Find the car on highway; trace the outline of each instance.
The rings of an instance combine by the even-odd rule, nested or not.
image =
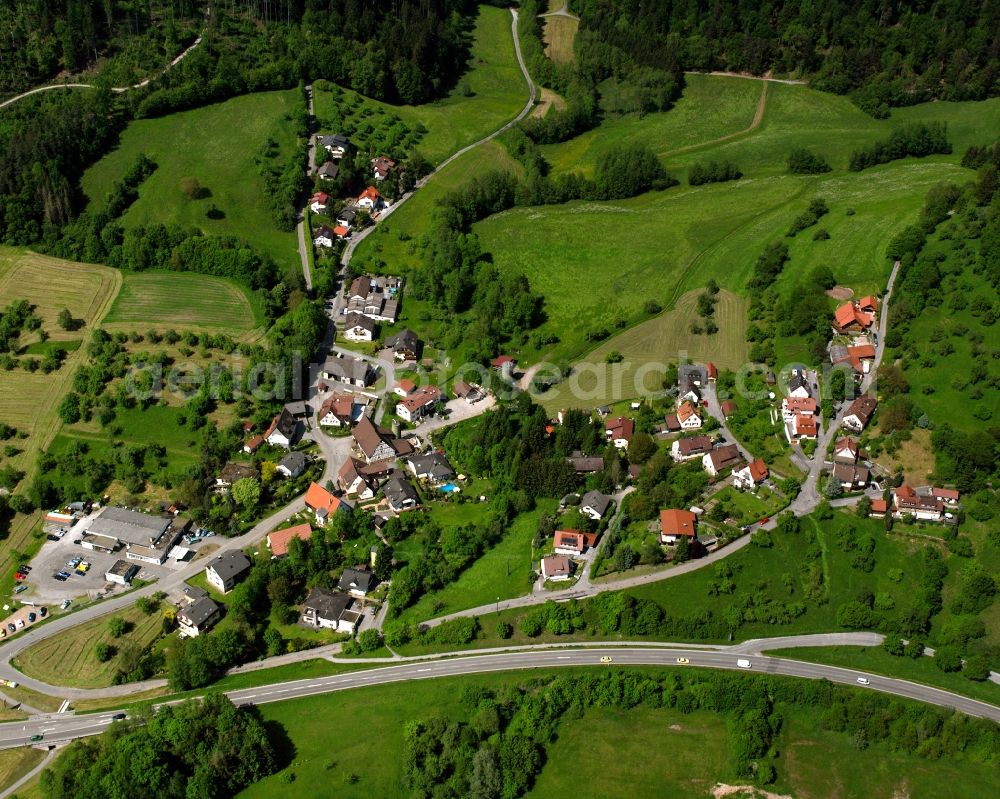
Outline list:
[[[33,742],[37,742],[43,740],[43,735],[41,734],[35,734],[30,737],[30,741]]]
[[[682,664],[682,665],[691,663],[687,657],[678,657],[676,660],[677,664]]]
[[[606,664],[612,663],[613,661],[612,657],[607,655],[600,657],[600,662]]]
[[[117,713],[112,716],[112,720],[120,721],[121,720],[125,720],[128,716],[124,713]]]
[[[750,660],[746,659],[737,659],[737,668],[748,669],[752,668],[752,664]]]
[[[870,679],[863,677],[859,677],[855,680],[858,684],[866,686],[870,685],[871,683]]]

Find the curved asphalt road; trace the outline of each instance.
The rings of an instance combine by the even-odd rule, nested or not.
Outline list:
[[[503,654],[464,656],[445,660],[409,662],[405,664],[226,692],[236,705],[261,704],[399,682],[518,670],[603,665],[602,658],[611,658],[610,669],[619,666],[679,666],[677,658],[687,658],[684,668],[701,667],[813,679],[826,679],[835,683],[857,686],[858,671],[761,655],[745,655],[753,665],[745,671],[737,666],[738,652],[658,647],[654,648],[609,646],[589,649],[579,649],[519,651]],[[42,735],[44,744],[60,743],[100,733],[112,723],[113,710],[87,716],[53,715],[0,725],[0,749],[28,745],[31,735]],[[952,709],[973,716],[1000,722],[1000,707],[935,688],[897,679],[870,675],[869,689]]]

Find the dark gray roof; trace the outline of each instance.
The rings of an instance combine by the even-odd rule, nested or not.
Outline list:
[[[304,417],[310,415],[310,407],[305,401],[301,400],[287,403],[284,407],[293,415],[299,417]]]
[[[325,147],[330,146],[335,146],[348,147],[352,145],[349,140],[344,134],[320,135],[320,144]]]
[[[117,576],[128,577],[131,573],[133,574],[140,569],[137,564],[122,560],[117,560],[110,569],[107,570],[106,574],[112,574]]]
[[[332,592],[321,588],[312,588],[304,603],[303,610],[313,609],[319,619],[334,621],[339,620],[344,611],[353,603],[351,597],[345,594]]]
[[[197,627],[204,623],[218,611],[219,606],[212,600],[207,597],[202,597],[185,608],[179,613],[178,617],[190,626]]]
[[[318,173],[321,178],[335,179],[339,173],[339,164],[334,161],[327,161],[320,166]]]
[[[385,340],[386,346],[396,350],[401,349],[416,350],[419,345],[419,339],[413,331],[408,329],[404,329],[397,334]]]
[[[93,520],[89,528],[89,533],[110,536],[130,543],[147,544],[151,540],[157,540],[171,524],[172,519],[115,507],[105,507]]]
[[[347,221],[352,222],[356,218],[357,214],[357,210],[353,208],[349,207],[344,207],[338,214],[338,219],[343,219]]]
[[[411,484],[399,473],[393,473],[388,479],[383,488],[385,496],[392,508],[401,508],[406,501],[419,502],[419,496]]]
[[[604,468],[604,461],[602,457],[591,457],[580,455],[575,455],[566,459],[574,468],[577,473],[590,473],[600,471]]]
[[[351,313],[347,315],[345,322],[345,328],[350,329],[358,325],[369,332],[374,332],[375,328],[375,321],[368,317],[358,313]]]
[[[211,560],[207,567],[215,571],[224,582],[238,577],[249,571],[251,567],[251,562],[240,550],[234,550],[222,554]]]
[[[434,452],[427,455],[410,457],[409,461],[414,472],[418,477],[426,475],[435,480],[443,480],[455,477],[455,471],[444,455],[440,453]]]
[[[283,466],[293,472],[300,472],[304,470],[307,464],[308,460],[305,454],[301,452],[290,452],[279,461],[278,466]]]
[[[799,389],[800,388],[805,388],[808,394],[809,390],[809,386],[804,369],[793,369],[792,374],[788,382],[788,391],[791,392]]]
[[[350,591],[352,588],[367,593],[376,585],[376,579],[374,573],[351,568],[346,568],[341,577],[338,586],[342,591]]]
[[[358,382],[367,382],[371,368],[367,361],[361,359],[341,358],[332,358],[325,363],[323,367],[325,372],[340,380],[350,380]]]
[[[296,430],[297,424],[295,417],[286,408],[281,411],[276,420],[276,430],[280,432],[290,439],[294,436]]]
[[[605,513],[611,502],[610,498],[599,491],[593,490],[585,494],[581,500],[581,507],[590,507],[602,515]]]

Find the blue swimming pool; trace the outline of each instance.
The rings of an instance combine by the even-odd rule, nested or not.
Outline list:
[[[460,487],[450,482],[445,484],[440,487],[440,491],[441,490],[448,493],[457,493],[461,491]]]

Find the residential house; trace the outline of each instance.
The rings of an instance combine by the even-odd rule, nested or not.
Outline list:
[[[889,503],[884,499],[873,499],[871,502],[869,515],[876,518],[883,518],[888,513]]]
[[[342,226],[349,229],[353,227],[357,216],[357,210],[349,206],[345,206],[338,214],[336,220],[337,225]]]
[[[708,382],[711,383],[717,382],[718,375],[718,371],[715,365],[711,362],[707,362],[705,366],[705,370]]]
[[[442,392],[435,386],[424,386],[414,391],[396,405],[396,415],[408,422],[415,422],[433,413],[437,405],[443,398]]]
[[[287,409],[283,409],[279,414],[275,416],[264,435],[264,439],[268,444],[285,448],[290,448],[298,436],[299,424],[295,418]]]
[[[577,474],[589,474],[598,472],[604,470],[604,462],[603,457],[595,457],[583,455],[582,453],[574,452],[567,460],[573,467]]]
[[[308,458],[304,453],[298,452],[290,452],[279,461],[276,468],[277,472],[281,473],[285,478],[295,478],[302,474],[305,470],[308,464]]]
[[[341,511],[350,512],[354,508],[344,500],[334,495],[318,484],[313,481],[307,489],[304,499],[306,508],[313,512],[319,524],[324,524],[336,513]]]
[[[333,232],[339,241],[343,241],[350,237],[351,233],[350,228],[340,225],[338,225],[333,228]]]
[[[417,388],[416,383],[408,378],[404,378],[397,382],[397,383],[393,390],[397,395],[403,398],[411,395]]]
[[[700,457],[712,450],[712,438],[702,435],[689,438],[683,438],[675,440],[671,447],[671,454],[674,461],[679,462],[689,460]]]
[[[491,365],[493,369],[499,372],[505,372],[512,373],[516,368],[516,361],[512,356],[506,355],[501,355],[491,360]]]
[[[728,444],[716,448],[702,457],[703,468],[708,472],[710,476],[714,477],[726,469],[736,466],[742,459],[737,445],[733,444]]]
[[[581,512],[595,520],[600,520],[605,514],[611,503],[611,498],[596,490],[593,490],[583,495],[580,505]]]
[[[782,401],[781,409],[783,420],[788,421],[799,415],[806,415],[815,416],[818,410],[818,404],[816,400],[812,398],[785,397]]]
[[[837,480],[843,490],[848,491],[860,490],[866,487],[870,478],[869,469],[863,465],[852,462],[837,461],[834,465],[832,472],[833,478]]]
[[[329,380],[335,380],[353,386],[363,388],[368,386],[374,381],[375,373],[373,368],[368,361],[358,358],[350,358],[340,355],[327,360],[322,368],[322,378]]]
[[[296,538],[303,541],[308,541],[313,533],[312,526],[308,523],[304,523],[280,530],[270,532],[266,537],[266,542],[272,554],[272,557],[281,557],[287,555],[290,541]]]
[[[697,406],[690,402],[684,402],[678,407],[676,415],[677,420],[682,431],[688,431],[702,428],[702,420],[697,409]]]
[[[409,329],[403,329],[399,333],[385,340],[385,346],[393,351],[394,359],[403,362],[416,360],[420,357],[421,347],[421,342],[415,333]]]
[[[193,602],[178,612],[176,619],[180,633],[182,637],[195,637],[211,628],[220,617],[221,613],[220,606],[206,596]]]
[[[363,616],[362,612],[353,609],[354,600],[346,594],[338,592],[332,592],[322,588],[312,588],[303,605],[301,620],[303,624],[319,628],[331,629],[341,633],[354,634]]]
[[[343,334],[346,339],[353,341],[371,341],[375,339],[376,323],[372,318],[356,313],[348,313],[345,320],[345,326]]]
[[[861,396],[854,400],[842,419],[842,426],[847,429],[858,433],[862,432],[869,422],[874,413],[877,408],[878,403],[874,397],[866,396]]]
[[[334,134],[332,135],[324,135],[319,137],[319,144],[330,153],[333,158],[340,159],[346,155],[352,147],[350,140],[342,134]]]
[[[631,443],[634,433],[634,421],[627,417],[620,416],[618,417],[608,418],[605,423],[605,430],[608,441],[613,443],[616,448],[621,449],[627,449]]]
[[[834,332],[840,335],[850,333],[863,332],[869,329],[874,324],[877,313],[877,300],[869,295],[858,302],[848,301],[837,308],[834,315],[833,328]],[[865,308],[861,307],[861,302],[865,302]]]
[[[363,415],[352,431],[357,447],[365,457],[366,462],[370,462],[395,458],[397,453],[392,443],[392,434],[376,426],[369,417]]]
[[[332,161],[326,161],[319,167],[318,174],[321,180],[326,180],[331,181],[337,179],[339,172],[339,163]]]
[[[352,396],[345,394],[333,394],[324,401],[319,411],[318,417],[320,425],[337,427],[349,425],[353,421],[355,404]]]
[[[412,456],[407,461],[407,466],[417,479],[425,480],[436,485],[444,484],[454,479],[456,475],[454,469],[443,453],[433,452],[427,455]]]
[[[399,315],[399,302],[398,298],[401,282],[400,278],[389,276],[360,276],[353,281],[349,291],[347,309],[348,313],[358,313],[376,320],[394,323]]]
[[[666,414],[664,420],[664,426],[666,433],[676,433],[681,431],[681,427],[677,413]]]
[[[485,394],[480,387],[470,384],[464,381],[456,381],[453,386],[453,391],[456,397],[464,399],[470,405],[475,403],[485,398]]]
[[[856,378],[869,373],[876,356],[876,350],[874,345],[870,343],[860,343],[848,346],[840,345],[831,345],[830,350],[831,363],[836,366],[842,364],[850,366],[854,373]]]
[[[378,582],[375,574],[371,571],[352,568],[346,568],[342,574],[338,584],[339,589],[357,597],[366,597],[376,586]]]
[[[935,499],[941,500],[946,507],[957,507],[960,499],[960,492],[956,490],[937,487],[930,488],[930,495]]]
[[[358,197],[356,202],[358,207],[375,213],[384,207],[384,202],[376,187],[370,186],[363,191]]]
[[[834,445],[833,456],[834,461],[838,463],[853,464],[857,462],[859,455],[858,445],[850,438],[845,437],[837,440]]]
[[[244,453],[249,454],[255,453],[264,442],[264,439],[263,435],[257,435],[248,440],[244,445],[243,448]]]
[[[803,399],[811,397],[811,393],[808,381],[808,376],[806,370],[802,368],[793,368],[787,386],[787,395],[792,398],[799,398]]]
[[[677,402],[679,406],[682,402],[700,403],[702,399],[702,391],[707,385],[708,380],[706,371],[703,367],[690,364],[681,364],[678,368],[678,389]]]
[[[564,581],[568,580],[572,577],[573,567],[572,561],[564,555],[551,555],[541,559],[541,571],[543,579],[554,581]]]
[[[693,542],[696,537],[696,515],[691,511],[679,509],[660,510],[660,544],[674,544],[682,537],[686,538]]]
[[[758,458],[733,471],[733,484],[737,489],[744,490],[752,490],[763,483],[767,479],[769,472],[767,465],[763,460]]]
[[[913,515],[917,520],[926,521],[942,521],[944,514],[944,501],[929,495],[918,494],[913,488],[907,485],[903,485],[895,490],[894,499],[894,514],[897,518],[907,514]]]
[[[317,214],[321,213],[325,213],[333,198],[325,192],[317,192],[309,199],[309,206],[313,213]]]
[[[338,473],[338,483],[346,495],[356,497],[360,502],[373,499],[378,487],[378,481],[374,476],[364,473],[364,463],[354,458],[349,457]]]
[[[721,410],[724,417],[726,419],[730,418],[737,410],[736,404],[730,400],[726,400],[721,403]]]
[[[205,570],[207,582],[223,594],[228,593],[237,583],[248,575],[252,567],[251,561],[240,550],[232,550],[217,556],[211,560]]]
[[[380,156],[371,160],[372,170],[375,180],[380,182],[383,181],[396,166],[396,161],[384,156]]]
[[[232,487],[232,485],[241,479],[254,478],[258,476],[256,468],[252,464],[231,462],[227,462],[216,477],[213,489],[216,493],[228,494]]]
[[[400,471],[394,471],[382,486],[382,490],[389,506],[394,512],[399,513],[414,509],[419,505],[419,494]]]
[[[297,419],[307,419],[311,417],[312,413],[312,408],[304,401],[300,400],[291,402],[285,404],[284,408]]]
[[[326,225],[321,225],[314,230],[313,237],[314,245],[318,248],[331,248],[338,239],[332,228]]]
[[[815,440],[818,436],[818,427],[816,417],[811,415],[803,414],[797,414],[791,419],[785,421],[785,434],[789,442],[807,440]]]
[[[553,542],[555,553],[565,555],[581,555],[587,550],[587,544],[584,534],[576,530],[555,530]]]

